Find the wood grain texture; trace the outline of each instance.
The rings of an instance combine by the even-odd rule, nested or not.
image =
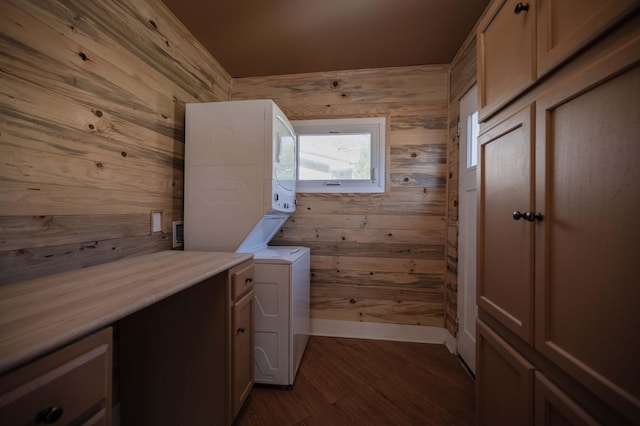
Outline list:
[[[264,98],[273,99],[292,120],[307,119],[383,116],[388,120],[389,133],[387,139],[387,192],[383,194],[298,194],[297,211],[274,238],[271,244],[308,246],[312,253],[312,317],[316,318],[439,326],[444,326],[444,294],[446,223],[446,188],[448,121],[448,65],[425,66],[331,72],[234,79],[231,96],[233,100]]]
[[[272,387],[255,386],[244,408],[235,422],[239,426],[262,425],[420,425],[473,425],[475,412],[474,401],[475,390],[473,380],[454,356],[449,353],[443,345],[358,339],[352,339],[311,336],[292,389],[284,390]]]
[[[112,2],[89,2],[73,0],[34,1],[0,0],[0,139],[0,260],[2,283],[109,261],[128,255],[170,249],[171,221],[182,219],[184,152],[184,111],[186,102],[228,100],[231,77],[192,36],[160,0],[120,0]],[[163,237],[149,236],[151,209],[163,211]]]
[[[35,279],[0,286],[0,373],[114,322],[130,314],[227,270],[233,266],[252,258],[250,254],[204,252],[165,251],[145,255],[131,257],[110,263]]]

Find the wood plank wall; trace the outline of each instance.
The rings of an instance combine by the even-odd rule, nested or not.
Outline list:
[[[171,221],[182,219],[183,187],[184,107],[186,102],[228,100],[231,78],[159,0],[88,1],[84,0],[0,0],[0,284],[105,262],[132,255],[171,248]],[[150,210],[161,210],[163,215],[163,232],[150,235]]]
[[[435,326],[444,327],[447,157],[448,123],[448,65],[423,66],[234,79],[231,96],[232,100],[270,98],[274,100],[291,119],[308,119],[386,116],[389,127],[387,150],[389,175],[386,194],[362,195],[298,194],[298,209],[271,243],[279,245],[303,245],[312,249],[312,318]]]
[[[459,139],[457,135],[457,124],[459,120],[460,104],[460,99],[476,83],[476,42],[474,29],[461,48],[452,62],[450,74],[449,113],[449,139],[447,151],[448,163],[447,173],[448,177],[447,190],[447,231],[446,284],[445,325],[452,335],[456,336],[457,301],[458,297],[457,291],[458,283],[458,225],[459,157]]]

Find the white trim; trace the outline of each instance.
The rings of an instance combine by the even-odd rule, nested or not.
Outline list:
[[[311,319],[310,330],[310,335],[338,337],[401,341],[427,343],[445,344],[446,336],[446,329],[441,327],[410,325],[349,321],[318,319]]]
[[[450,352],[452,354],[456,355],[458,354],[457,345],[457,339],[448,331],[450,330],[445,329],[445,341],[444,343],[447,348]]]
[[[368,117],[364,118],[330,119],[298,120],[290,120],[296,134],[297,169],[301,167],[302,162],[300,158],[301,154],[299,147],[300,136],[309,135],[329,135],[335,133],[351,134],[356,133],[369,133],[371,137],[371,180],[340,179],[330,180],[323,179],[315,180],[296,180],[296,189],[297,193],[384,193],[387,181],[386,171],[387,153],[387,125],[388,121],[386,117]],[[300,171],[296,170],[296,178]]]

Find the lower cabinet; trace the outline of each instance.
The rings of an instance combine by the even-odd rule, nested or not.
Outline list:
[[[7,425],[64,424],[103,425],[111,425],[112,329],[107,328],[31,363],[0,378],[0,423]]]
[[[230,365],[228,380],[231,387],[230,413],[232,420],[236,417],[249,394],[254,384],[253,366],[254,362],[253,348],[254,310],[254,266],[253,261],[247,261],[236,266],[229,271],[228,300],[230,319],[229,345],[230,351],[229,355]]]
[[[233,324],[232,329],[234,333],[232,368],[233,374],[232,384],[233,388],[232,417],[235,418],[248,396],[253,386],[254,381],[253,377],[253,328],[254,290],[252,289],[234,303],[232,308],[233,314]]]
[[[497,426],[506,425],[533,425],[531,410],[533,400],[533,389],[534,367],[491,329],[481,321],[477,322],[477,377],[478,419],[479,424]]]
[[[231,425],[253,386],[253,261],[249,260],[125,318],[118,323],[120,342],[120,383],[122,426],[205,425]]]
[[[534,409],[535,425],[540,426],[591,425],[596,425],[600,424],[571,398],[551,381],[538,371],[535,371],[535,405]]]

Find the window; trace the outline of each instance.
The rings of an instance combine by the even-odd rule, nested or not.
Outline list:
[[[479,123],[478,122],[478,112],[476,111],[468,116],[467,123],[467,168],[471,168],[477,166],[478,146]]]
[[[297,138],[298,163],[296,174],[298,192],[334,193],[349,193],[353,192],[370,193],[381,193],[385,191],[385,150],[386,118],[363,118],[359,119],[299,120],[292,122]]]

